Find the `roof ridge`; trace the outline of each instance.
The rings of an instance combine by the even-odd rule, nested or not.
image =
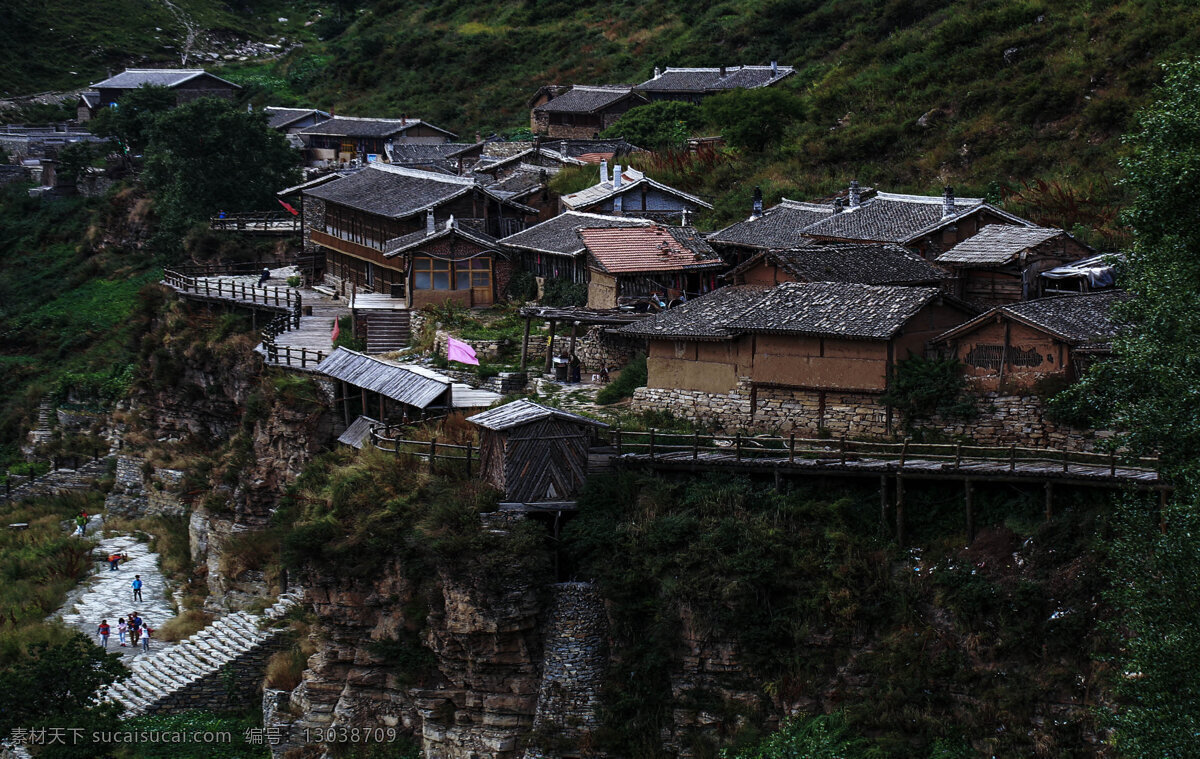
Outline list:
[[[916,195],[876,191],[876,196],[863,200],[862,205],[866,205],[873,200],[894,200],[906,202],[914,202],[930,204],[942,204],[945,199],[944,195]],[[960,203],[975,205],[983,205],[986,201],[982,198],[960,197],[955,196],[954,201],[955,207]]]
[[[412,178],[433,180],[446,184],[456,184],[466,186],[474,186],[479,185],[474,178],[462,177],[389,164],[375,162],[367,164],[364,168],[384,171],[390,173]]]

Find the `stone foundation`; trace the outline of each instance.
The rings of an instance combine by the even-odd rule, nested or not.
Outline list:
[[[1002,395],[996,392],[987,392],[977,398],[978,416],[969,420],[948,420],[936,418],[925,425],[949,436],[964,436],[986,445],[1013,445],[1092,451],[1101,443],[1112,438],[1115,433],[1107,430],[1092,430],[1057,425],[1045,417],[1045,400],[1035,395]]]
[[[114,486],[104,501],[107,513],[133,519],[149,516],[183,516],[187,509],[175,492],[184,476],[183,471],[157,468],[148,475],[144,472],[145,461],[138,457],[122,455],[117,457]]]
[[[628,364],[635,354],[646,352],[646,340],[612,334],[605,331],[606,327],[594,326],[577,335],[575,351],[581,362],[584,373],[595,373],[605,366],[619,369]],[[548,336],[531,335],[527,344],[529,367],[534,370],[544,367]],[[553,343],[553,355],[557,356],[570,350],[569,324],[565,334],[556,334]]]

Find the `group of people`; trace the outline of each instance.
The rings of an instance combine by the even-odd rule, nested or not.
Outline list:
[[[118,618],[117,631],[120,647],[128,647],[127,638],[134,647],[140,644],[143,651],[149,651],[152,630],[136,611],[125,617]],[[111,632],[111,627],[105,618],[98,624],[97,633],[100,638],[102,647],[108,649],[108,643]],[[134,601],[143,601],[142,594],[143,583],[138,574],[131,583],[131,587]]]
[[[560,363],[565,363],[567,368],[567,374],[566,381],[569,383],[580,383],[582,375],[582,362],[576,354],[563,351],[559,358]],[[592,374],[592,383],[606,384],[609,379],[609,371],[607,366],[602,366],[598,372]]]

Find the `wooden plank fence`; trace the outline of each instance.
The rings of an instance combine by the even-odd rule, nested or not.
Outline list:
[[[478,448],[469,443],[465,446],[438,442],[436,438],[426,441],[408,440],[387,435],[394,427],[390,425],[377,424],[372,426],[370,434],[370,441],[375,448],[398,456],[407,455],[430,463],[447,462],[463,467],[466,476],[471,476],[474,463],[478,458]]]
[[[215,300],[224,300],[300,312],[302,297],[298,291],[284,287],[265,287],[249,284],[244,281],[218,278],[189,276],[173,269],[164,270],[163,283],[182,293]]]
[[[210,218],[210,228],[215,231],[235,231],[280,234],[289,234],[301,232],[300,216],[285,212],[251,212],[227,214]]]

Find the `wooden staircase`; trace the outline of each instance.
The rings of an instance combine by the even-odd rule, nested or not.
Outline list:
[[[410,315],[409,310],[375,310],[361,312],[366,325],[366,333],[367,353],[382,353],[400,350],[410,345],[411,336]]]

